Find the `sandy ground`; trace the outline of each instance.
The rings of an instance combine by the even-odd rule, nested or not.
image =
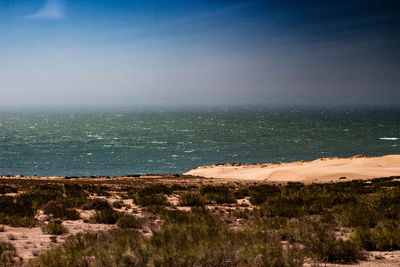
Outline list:
[[[8,242],[12,243],[15,247],[21,263],[25,263],[30,259],[38,255],[41,251],[50,249],[55,247],[62,243],[67,236],[76,234],[80,232],[88,232],[106,230],[116,227],[115,225],[85,223],[83,219],[88,218],[95,212],[93,211],[81,211],[82,220],[72,221],[68,220],[61,222],[68,230],[67,234],[56,236],[57,241],[54,242],[50,240],[51,235],[43,233],[40,227],[24,228],[26,227],[12,227],[5,225],[0,225],[4,227],[4,232],[0,232],[0,241]],[[40,212],[37,217],[39,220],[47,216]]]
[[[323,158],[308,162],[302,161],[288,163],[272,164],[228,164],[204,166],[191,170],[184,174],[188,175],[199,176],[209,178],[218,178],[248,180],[265,180],[273,182],[286,182],[321,183],[343,181],[357,179],[368,179],[380,177],[400,176],[400,155],[389,155],[381,157],[374,157],[356,156],[349,158]]]

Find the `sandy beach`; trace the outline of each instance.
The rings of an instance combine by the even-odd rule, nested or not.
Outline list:
[[[342,181],[358,179],[368,179],[381,177],[400,176],[400,155],[388,155],[380,157],[368,157],[359,155],[349,158],[322,158],[312,161],[300,161],[288,163],[272,164],[229,164],[202,166],[189,171],[184,174],[209,178],[237,179],[242,180],[264,180],[274,182],[292,182],[315,183],[321,183]]]

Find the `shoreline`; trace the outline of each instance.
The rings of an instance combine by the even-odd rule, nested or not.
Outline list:
[[[367,180],[377,178],[395,177],[400,176],[400,155],[395,154],[379,157],[371,157],[363,155],[358,155],[347,158],[332,157],[328,158],[321,158],[311,161],[306,161],[302,160],[298,161],[277,163],[261,163],[257,164],[231,163],[200,166],[181,174],[139,174],[119,176],[36,176],[12,175],[6,174],[0,175],[0,179],[43,180],[109,180],[144,179],[213,179],[221,181],[260,181],[271,183],[301,182],[306,184],[315,183],[341,182],[355,180]]]
[[[198,176],[207,178],[224,179],[254,180],[274,182],[291,182],[314,183],[320,183],[346,181],[360,179],[370,179],[383,177],[400,176],[400,155],[393,154],[380,157],[370,157],[359,155],[348,158],[320,158],[313,161],[299,161],[283,163],[247,164],[222,164],[205,166],[201,166],[184,173],[186,175]]]

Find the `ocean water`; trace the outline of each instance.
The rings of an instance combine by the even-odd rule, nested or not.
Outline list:
[[[333,108],[329,109],[309,108],[213,108],[209,109],[172,109],[150,110],[109,109],[105,110],[58,110],[4,111],[0,113],[0,174],[42,175],[46,176],[101,175],[117,176],[121,175],[145,173],[182,173],[197,166],[220,163],[253,163],[280,162],[300,160],[311,160],[322,157],[345,157],[361,154],[376,156],[388,154],[400,154],[400,108],[384,109],[369,109]]]

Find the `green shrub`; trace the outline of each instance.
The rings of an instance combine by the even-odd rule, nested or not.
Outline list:
[[[302,215],[302,207],[298,205],[298,203],[291,201],[279,200],[278,200],[270,202],[266,202],[259,207],[258,212],[259,210],[259,215],[263,217],[276,217],[274,216],[283,217],[297,217],[301,215]]]
[[[346,240],[336,239],[335,234],[324,226],[317,223],[308,222],[306,225],[303,225],[298,236],[300,243],[304,245],[306,250],[310,252],[313,258],[317,259],[324,262],[341,263],[346,263],[357,262],[357,261],[365,258],[365,256],[358,244],[352,240]]]
[[[246,188],[241,188],[239,189],[238,189],[233,192],[233,196],[237,199],[241,199],[249,196],[249,190]]]
[[[214,186],[206,185],[208,186],[204,186],[200,189],[200,193],[204,198],[204,199],[208,201],[208,202],[220,204],[227,203],[236,203],[236,199],[233,196],[228,187],[224,186]]]
[[[55,249],[42,253],[36,258],[30,261],[31,267],[49,267],[72,266],[147,266],[150,259],[145,247],[143,247],[144,242],[142,236],[137,231],[117,229],[105,232],[83,233],[67,237],[64,243]]]
[[[239,238],[243,243],[243,247],[240,252],[239,256],[241,262],[248,266],[290,266],[297,267],[303,266],[304,260],[304,252],[297,246],[288,246],[284,250],[280,244],[280,239],[278,235],[272,231],[259,231],[252,229],[250,231],[246,231],[243,233],[239,233]]]
[[[67,208],[79,208],[90,201],[89,199],[85,198],[80,198],[74,197],[72,198],[66,198],[58,199],[57,201],[61,203]]]
[[[144,207],[152,205],[168,205],[166,197],[163,195],[146,195],[142,196],[138,195],[134,200],[135,203]]]
[[[87,191],[86,193],[83,187],[78,184],[72,183],[73,184],[65,183],[64,186],[64,193],[66,198],[86,198],[88,195]]]
[[[0,214],[4,214],[9,216],[22,217],[33,217],[36,213],[36,208],[33,207],[34,203],[33,204],[34,199],[30,198],[30,195],[26,194],[22,194],[24,195],[19,195],[15,197],[9,196],[1,196],[0,199]]]
[[[0,266],[12,266],[15,264],[15,260],[14,259],[17,255],[16,250],[13,244],[12,243],[0,241]]]
[[[35,218],[26,216],[20,217],[22,216],[14,215],[9,215],[2,213],[0,213],[0,223],[3,224],[9,225],[15,227],[31,227],[36,226],[37,222],[37,221]]]
[[[47,214],[52,214],[54,218],[57,218],[69,220],[76,220],[80,219],[80,215],[79,212],[74,209],[70,209],[65,207],[65,205],[57,201],[49,201],[43,208],[44,213]]]
[[[253,186],[249,187],[249,191],[250,201],[253,205],[259,205],[265,202],[268,198],[272,197],[277,196],[281,193],[281,188],[277,186],[273,185],[259,185],[257,186]]]
[[[117,221],[116,222],[117,226],[121,228],[139,228],[142,224],[142,220],[130,215],[124,215],[120,217],[119,217]]]
[[[56,220],[56,221],[52,221],[47,224],[42,226],[41,228],[44,233],[54,235],[60,235],[64,234],[68,232],[68,229],[60,223],[62,222]]]
[[[334,206],[333,212],[339,216],[340,220],[344,226],[353,227],[374,227],[377,223],[380,218],[378,211],[373,207],[363,204],[358,204],[352,203],[350,204],[342,204]]]
[[[171,188],[165,185],[161,184],[154,184],[156,185],[151,185],[143,187],[144,188],[139,189],[138,194],[140,197],[146,196],[158,194],[166,194],[168,195],[172,193],[173,192]]]
[[[304,260],[303,252],[297,246],[282,247],[278,236],[272,233],[242,230],[236,231],[230,230],[228,226],[217,218],[209,214],[206,209],[195,207],[192,212],[185,212],[174,210],[163,210],[161,215],[165,222],[162,229],[154,232],[152,237],[146,239],[136,231],[132,231],[124,229],[97,233],[79,234],[66,238],[65,243],[55,249],[43,253],[37,258],[31,261],[31,266],[44,266],[48,267],[57,266],[235,266],[239,265],[262,266],[301,266]]]
[[[96,212],[90,219],[90,221],[94,223],[109,224],[115,224],[117,221],[122,215],[123,214],[119,212],[111,209],[106,209],[97,211]]]
[[[182,206],[204,206],[204,199],[199,194],[187,193],[186,194],[182,194],[179,199],[179,205]]]
[[[378,226],[372,229],[359,227],[354,231],[352,235],[352,239],[361,246],[367,250],[377,250],[381,251],[396,250],[400,249],[400,227],[392,227]]]

